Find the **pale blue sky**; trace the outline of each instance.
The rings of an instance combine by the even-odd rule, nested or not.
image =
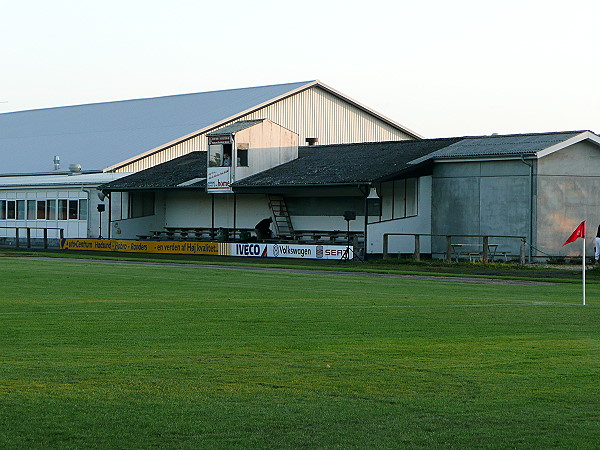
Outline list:
[[[494,2],[468,0],[442,1],[437,0],[405,1],[306,0],[299,2],[270,1],[110,0],[95,2],[61,0],[1,1],[0,39],[0,102],[0,112],[46,107],[264,85],[318,79],[426,137],[584,129],[600,132],[600,78],[599,39],[600,2],[591,0],[506,0]]]

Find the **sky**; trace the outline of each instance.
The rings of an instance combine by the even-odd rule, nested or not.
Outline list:
[[[597,0],[506,0],[494,2],[467,0],[382,1],[332,0],[275,1],[107,0],[100,2],[60,0],[0,1],[0,113],[30,109],[208,91],[312,80],[317,79],[425,137],[434,137],[575,130],[600,131],[600,38],[599,34],[600,4]]]

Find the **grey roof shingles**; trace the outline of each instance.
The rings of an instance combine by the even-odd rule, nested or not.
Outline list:
[[[207,155],[205,151],[195,151],[169,161],[135,173],[106,184],[99,186],[99,189],[111,191],[146,190],[181,188],[200,188],[204,189],[206,187]],[[178,186],[184,183],[201,178],[198,182],[182,187]]]
[[[233,184],[234,189],[274,186],[307,186],[360,184],[392,177],[404,171],[414,169],[408,162],[456,142],[457,138],[444,138],[442,139],[427,139],[416,141],[403,141],[347,144],[301,147],[299,158],[289,162],[241,180]]]
[[[453,144],[439,150],[431,154],[413,161],[413,163],[418,163],[428,159],[479,157],[509,156],[520,155],[530,156],[546,148],[564,141],[584,131],[568,131],[566,132],[536,133],[524,134],[498,135],[471,137],[466,137]]]

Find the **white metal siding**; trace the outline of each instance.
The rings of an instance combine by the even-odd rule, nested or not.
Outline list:
[[[410,136],[388,123],[317,86],[313,86],[309,89],[305,90],[244,116],[240,117],[215,129],[219,129],[235,121],[267,118],[299,135],[299,144],[304,145],[306,137],[318,137],[320,145],[344,143],[389,141],[413,139]],[[207,140],[204,133],[171,146],[153,154],[116,169],[117,172],[137,172],[197,150],[207,151]]]

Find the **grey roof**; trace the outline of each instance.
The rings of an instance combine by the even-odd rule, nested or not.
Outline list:
[[[411,163],[417,164],[427,160],[435,159],[511,156],[519,155],[530,156],[553,145],[557,144],[583,132],[581,131],[570,131],[566,132],[560,132],[528,134],[498,135],[471,137],[465,137],[456,142],[433,153],[415,160]]]
[[[59,154],[62,168],[79,162],[84,170],[100,170],[193,133],[291,92],[313,82],[298,82],[285,84],[180,95],[24,111],[0,114],[0,173],[26,173],[47,172],[53,170],[53,157]]]
[[[195,151],[185,155],[105,184],[99,187],[99,189],[111,191],[145,190],[164,189],[173,189],[206,188],[207,154],[205,151]]]
[[[15,176],[0,176],[0,188],[32,186],[95,186],[121,178],[129,174],[126,173],[98,173],[71,175],[64,173],[60,174],[41,175]]]
[[[266,119],[257,119],[253,120],[238,121],[232,124],[226,126],[214,132],[208,133],[207,136],[222,136],[231,135],[236,133],[240,131],[258,124],[263,122]]]
[[[244,179],[233,184],[234,190],[262,187],[346,185],[366,183],[394,178],[417,168],[408,162],[456,142],[461,138],[443,138],[441,139],[425,139],[417,141],[403,141],[329,145],[301,147],[299,151],[299,158]]]
[[[432,164],[436,159],[532,155],[551,146],[564,141],[581,133],[580,131],[515,135],[446,138],[411,141],[379,142],[300,147],[297,159],[264,171],[234,183],[232,188],[237,192],[287,187],[351,185],[363,184],[430,173]],[[192,153],[114,181],[101,187],[110,190],[150,189],[204,189],[206,185],[206,152],[192,152]]]

